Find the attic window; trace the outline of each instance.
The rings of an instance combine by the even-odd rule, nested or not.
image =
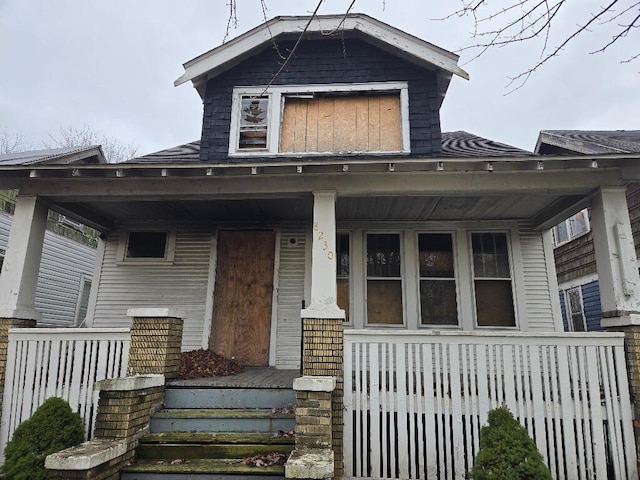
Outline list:
[[[322,154],[409,153],[408,88],[406,83],[389,82],[384,83],[315,85],[297,86],[273,86],[268,88],[266,94],[264,88],[235,88],[234,95],[229,154],[242,156],[253,155]]]

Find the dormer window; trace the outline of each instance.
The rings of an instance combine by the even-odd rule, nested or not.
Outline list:
[[[406,83],[385,83],[284,86],[236,88],[234,92],[229,154],[239,156],[265,155],[362,154],[409,153],[408,88]]]

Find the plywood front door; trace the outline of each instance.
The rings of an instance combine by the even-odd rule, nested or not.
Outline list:
[[[275,231],[220,231],[218,235],[216,276],[211,336],[209,342],[211,348],[216,352],[228,358],[234,358],[241,364],[247,366],[267,366],[269,359],[270,329],[271,324],[275,249]]]

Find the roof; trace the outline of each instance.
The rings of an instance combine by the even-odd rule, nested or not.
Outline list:
[[[85,163],[107,163],[100,146],[77,146],[27,151],[0,155],[0,165],[21,165],[44,164],[62,164]]]
[[[244,59],[271,45],[274,39],[283,36],[298,36],[307,28],[305,34],[307,38],[326,38],[336,32],[341,35],[350,34],[358,36],[364,40],[392,53],[424,67],[438,72],[440,91],[443,97],[453,74],[468,80],[469,76],[457,63],[459,57],[455,54],[364,14],[350,14],[348,15],[294,16],[282,16],[276,17],[228,42],[201,55],[183,64],[186,72],[173,83],[178,86],[191,80],[202,97],[204,92],[200,87],[209,79],[213,78],[234,66]]]
[[[532,152],[474,135],[464,131],[442,132],[442,153],[436,156],[461,158],[500,157],[526,157],[535,156]],[[122,163],[139,164],[161,164],[194,163],[199,162],[200,141],[195,141],[128,160]],[[280,157],[285,161],[289,161],[289,157]]]
[[[541,154],[576,153],[591,154],[640,153],[640,130],[613,130],[609,131],[591,130],[542,130],[539,135],[536,147],[536,152]]]

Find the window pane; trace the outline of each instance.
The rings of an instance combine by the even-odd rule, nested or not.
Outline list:
[[[349,279],[339,278],[337,281],[337,306],[345,311],[345,321],[348,322],[349,320],[350,295],[349,290]]]
[[[455,281],[451,280],[420,280],[420,294],[421,316],[423,325],[458,325],[458,320]]]
[[[350,238],[348,234],[338,234],[336,243],[337,255],[337,276],[348,276],[350,271],[350,259],[349,238]]]
[[[164,258],[166,251],[167,232],[137,232],[131,231],[128,235],[127,251],[126,256],[128,258]]]
[[[367,234],[367,277],[394,277],[399,278],[401,274],[400,264],[401,260],[400,255],[400,238],[399,234]]]
[[[570,218],[571,233],[571,237],[577,236],[589,230],[587,210],[585,209]]]
[[[452,238],[450,234],[419,234],[418,240],[419,246],[419,268],[421,277],[441,277],[454,278],[454,267]]]
[[[510,278],[509,260],[508,255],[507,238],[505,233],[472,233],[472,239],[474,274],[476,278]]]
[[[268,108],[268,98],[258,98],[244,97],[241,99],[240,126],[239,141],[238,148],[243,149],[254,149],[261,148],[263,149],[267,147],[267,128],[268,120],[267,116]]]
[[[369,280],[367,283],[367,319],[369,324],[394,324],[399,325],[403,324],[402,299],[402,285],[400,280]]]
[[[476,312],[478,326],[515,326],[515,320],[514,309],[511,286],[511,282],[502,280],[475,280]]]
[[[566,220],[562,222],[555,227],[554,228],[554,236],[556,245],[566,242],[569,238],[569,234]]]

